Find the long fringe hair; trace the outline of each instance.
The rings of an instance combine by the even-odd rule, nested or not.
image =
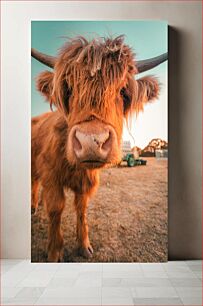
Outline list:
[[[122,98],[120,93],[122,88],[126,88],[130,93],[131,102],[136,101],[138,92],[137,88],[137,83],[133,77],[137,72],[135,64],[135,56],[130,47],[124,44],[124,36],[119,36],[113,39],[109,38],[98,38],[88,41],[83,37],[78,37],[69,41],[61,48],[55,68],[53,83],[53,94],[55,98],[55,104],[60,109],[68,111],[68,99],[71,95],[71,103],[77,103],[77,108],[83,109],[83,111],[93,109],[102,114],[108,109],[113,100],[115,102],[118,97]]]

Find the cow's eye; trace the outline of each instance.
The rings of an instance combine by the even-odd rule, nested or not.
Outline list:
[[[89,122],[90,121],[94,120],[96,118],[92,115],[88,117],[85,121]]]
[[[63,89],[63,99],[64,109],[68,114],[69,112],[69,100],[72,93],[72,92],[71,88],[68,88],[67,84],[64,84]]]
[[[130,107],[131,105],[131,97],[129,93],[127,88],[122,88],[120,92],[121,96],[123,100],[123,109],[124,115]]]

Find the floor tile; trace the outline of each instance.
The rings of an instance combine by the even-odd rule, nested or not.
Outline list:
[[[102,287],[122,287],[123,285],[122,286],[123,282],[123,279],[121,278],[103,278],[102,281]]]
[[[54,272],[42,271],[33,271],[19,283],[18,286],[23,287],[46,287],[55,274]]]
[[[54,272],[58,271],[60,267],[60,263],[42,263],[38,264],[30,264],[33,265],[34,268],[33,271],[38,272]]]
[[[33,271],[33,267],[29,262],[23,261],[13,267],[13,268],[2,275],[2,282],[3,286],[16,286],[27,276]]]
[[[0,259],[0,262],[1,266],[4,265],[13,265],[13,266],[17,264],[21,263],[25,261],[25,259]]]
[[[171,283],[169,279],[167,278],[161,278],[163,279],[157,278],[131,278],[127,279],[122,279],[121,285],[122,283],[126,284],[126,286],[133,287],[171,287]]]
[[[106,278],[139,278],[144,276],[143,271],[134,271],[130,270],[126,271],[122,270],[123,271],[118,270],[116,271],[103,271],[103,277]]]
[[[143,271],[150,272],[160,272],[164,271],[164,268],[162,264],[160,263],[140,263],[140,266]]]
[[[197,278],[197,276],[191,271],[192,272],[177,271],[176,272],[174,271],[170,272],[172,271],[168,271],[167,274],[169,278],[183,278],[181,279],[186,278]]]
[[[155,298],[164,297],[168,298],[168,297],[172,298],[175,297],[179,297],[177,293],[173,287],[137,287],[134,292],[133,295],[133,297],[146,298]]]
[[[126,271],[134,273],[142,273],[141,265],[138,263],[107,263],[109,264],[105,263],[103,265],[103,271],[104,273],[109,272],[113,272],[111,273],[118,272],[123,272],[125,273]]]
[[[83,305],[87,306],[92,305],[101,305],[101,298],[85,297],[77,297],[73,298],[69,297],[63,298],[49,298],[41,297],[40,300],[39,298],[35,304],[36,305],[51,305],[55,306],[62,305]]]
[[[187,262],[184,260],[177,260],[175,261],[170,261],[162,263],[160,264],[163,266],[183,266],[187,265]]]
[[[38,298],[36,297],[30,297],[28,298],[14,298],[10,299],[3,304],[4,305],[24,305],[28,306],[33,305],[35,304]]]
[[[58,271],[61,272],[59,271],[72,272],[80,272],[86,268],[87,268],[87,264],[85,262],[84,264],[80,263],[59,263],[58,266]]]
[[[12,298],[16,296],[21,289],[22,288],[10,287],[2,287],[1,290],[1,297],[5,299],[8,298]]]
[[[200,287],[202,283],[200,279],[196,278],[187,278],[189,279],[185,278],[181,279],[182,278],[170,278],[169,281],[171,282],[172,286],[176,288],[177,287]]]
[[[41,287],[25,287],[23,288],[17,293],[16,298],[35,298],[35,297],[39,298],[42,294],[43,293],[45,288]]]
[[[102,278],[94,278],[96,279],[92,278],[82,278],[78,277],[78,278],[75,282],[75,286],[84,287],[93,287],[91,288],[97,287],[101,287],[102,285]]]
[[[0,270],[1,274],[3,274],[7,272],[13,268],[13,265],[2,265]]]
[[[82,264],[81,268],[81,272],[102,272],[103,266],[103,264],[101,263],[86,263]]]
[[[98,279],[102,278],[102,272],[100,271],[83,271],[79,273],[78,277],[81,279],[95,279],[100,278]]]
[[[59,269],[55,274],[54,277],[59,278],[69,278],[71,279],[76,278],[74,279],[78,278],[80,271],[70,270],[70,271],[67,269],[63,270]]]
[[[131,292],[130,288],[118,287],[110,287],[112,288],[107,287],[103,287],[102,290],[102,299],[105,298],[129,298],[127,297],[131,296]]]
[[[202,280],[202,272],[199,272],[193,271],[194,275],[198,278]]]
[[[1,305],[7,305],[8,302],[9,304],[9,299],[7,298],[1,298],[0,303],[1,301]]]
[[[194,272],[202,272],[202,265],[201,264],[199,265],[193,265],[189,266],[189,269]]]
[[[102,281],[102,287],[164,287],[171,286],[171,283],[169,279],[167,278],[161,278],[163,279],[157,278],[151,278],[141,277],[139,278],[103,278]]]
[[[53,288],[64,288],[71,287],[75,285],[77,279],[75,278],[63,278],[65,277],[61,278],[53,277],[53,279],[51,279],[46,288],[50,289]]]
[[[2,283],[3,305],[102,305],[139,305],[179,305],[201,305],[201,299],[202,291],[201,287],[202,281],[202,261],[176,261],[165,263],[145,263],[109,264],[67,263],[47,264],[32,263],[28,260],[1,260],[2,268]]]
[[[202,298],[200,297],[189,297],[191,298],[186,297],[182,297],[181,299],[183,303],[183,305],[191,305],[189,306],[203,305]]]
[[[90,287],[101,287],[102,283],[102,272],[100,271],[93,270],[91,271],[84,271],[80,273],[79,274],[77,279],[75,283],[75,285],[81,287],[79,286]]]
[[[196,297],[202,297],[202,287],[177,287],[176,290],[178,294],[181,298],[184,297],[189,297],[187,298]]]
[[[190,273],[191,271],[190,267],[185,264],[179,264],[181,265],[176,264],[170,265],[171,264],[163,266],[164,270],[167,272],[186,272]]]
[[[93,288],[89,287],[83,287],[75,286],[73,287],[64,288],[50,289],[45,289],[41,297],[52,298],[78,298],[78,295],[81,299],[82,298],[90,297],[97,298],[101,297],[101,288],[96,288],[98,287]]]
[[[168,275],[166,271],[155,271],[157,272],[149,271],[145,270],[144,272],[143,270],[143,276],[146,278],[168,278]]]
[[[177,305],[183,305],[183,302],[178,298],[134,298],[134,305],[148,305],[152,306],[161,305],[168,305],[172,306],[172,305],[176,306]]]
[[[186,262],[185,260],[186,264],[190,266],[195,265],[202,265],[202,260],[186,260]]]
[[[105,297],[103,298],[102,296],[102,305],[114,305],[119,306],[119,305],[123,306],[127,305],[126,306],[134,305],[133,300],[131,297],[127,297],[123,298],[119,297]]]

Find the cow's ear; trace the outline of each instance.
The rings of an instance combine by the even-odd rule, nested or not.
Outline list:
[[[159,95],[160,85],[157,78],[152,76],[148,76],[137,80],[137,89],[136,108],[136,112],[142,111],[145,103],[151,102],[156,99],[157,99]]]
[[[53,81],[54,73],[49,71],[45,71],[41,73],[40,73],[36,80],[36,85],[37,89],[46,99],[50,104],[51,106],[54,102],[53,89]]]
[[[147,103],[152,101],[158,98],[159,92],[159,88],[160,86],[157,79],[154,77],[144,77],[142,78],[137,80],[133,79],[129,79],[126,86],[121,90],[121,94],[123,98],[123,103],[124,115],[126,118],[130,115],[134,113],[138,114],[139,112],[144,110],[143,109],[146,102]]]
[[[61,82],[54,86],[55,82],[54,75],[54,73],[49,71],[45,71],[40,74],[39,75],[36,81],[37,88],[50,104],[51,109],[52,109],[52,105],[54,105],[61,111],[66,114],[69,112],[69,99],[71,94],[71,90],[69,89],[65,80]]]

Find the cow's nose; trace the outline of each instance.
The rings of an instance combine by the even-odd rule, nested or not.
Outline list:
[[[95,144],[97,147],[102,149],[103,146],[106,141],[108,140],[109,136],[109,132],[104,132],[106,133],[97,134],[93,134],[90,136],[92,139],[92,140]]]
[[[83,159],[81,158],[87,159],[85,158],[100,159],[105,159],[111,147],[112,138],[111,135],[110,131],[106,131],[99,133],[86,133],[79,130],[76,130],[74,139],[73,143],[73,147],[77,157]]]

